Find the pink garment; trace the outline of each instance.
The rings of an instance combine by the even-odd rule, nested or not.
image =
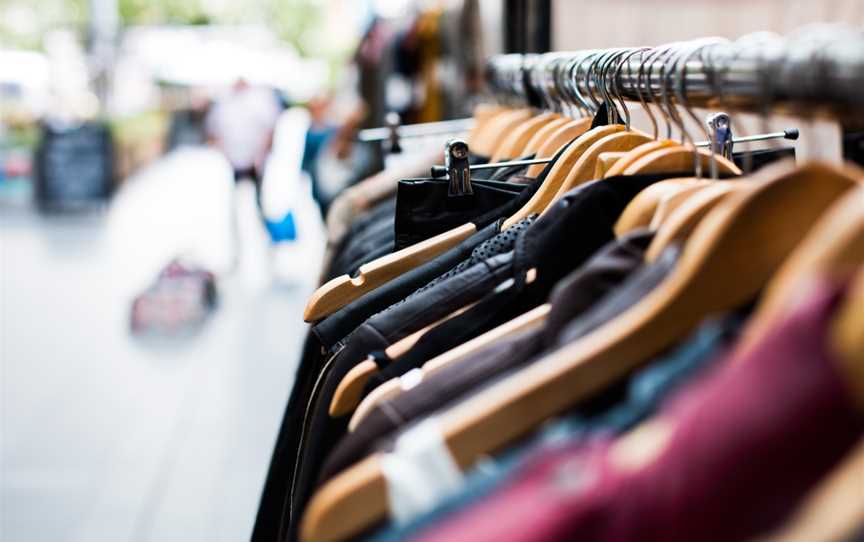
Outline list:
[[[424,542],[485,541],[689,541],[728,541],[748,539],[780,523],[805,493],[854,445],[864,429],[864,416],[854,410],[827,347],[826,329],[843,292],[824,283],[792,314],[743,359],[729,359],[668,403],[657,421],[669,424],[668,439],[653,460],[638,468],[622,469],[613,462],[612,441],[541,453],[497,492],[421,533],[416,539]]]

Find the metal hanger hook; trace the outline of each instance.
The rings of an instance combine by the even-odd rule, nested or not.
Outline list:
[[[631,117],[629,109],[619,87],[620,79],[623,66],[627,64],[628,70],[628,75],[630,75],[630,59],[637,54],[644,52],[645,48],[626,49],[616,68],[612,80],[613,93],[617,96],[621,105],[625,118],[625,125],[627,130],[630,130],[631,124]],[[655,139],[656,137],[656,122],[652,119],[654,126]],[[637,90],[637,94],[640,94],[640,102],[641,100],[641,94]]]

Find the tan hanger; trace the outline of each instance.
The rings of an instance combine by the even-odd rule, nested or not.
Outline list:
[[[853,190],[832,206],[812,229],[796,251],[788,258],[766,288],[756,312],[750,319],[735,349],[742,354],[762,340],[765,335],[807,289],[807,284],[814,277],[832,276],[844,279],[864,264],[864,186]]]
[[[480,104],[475,107],[473,113],[474,125],[469,132],[467,136],[467,142],[476,141],[479,135],[485,128],[492,119],[501,114],[512,110],[511,108],[499,105],[491,104]]]
[[[569,122],[570,122],[570,118],[559,117],[546,124],[531,137],[523,152],[523,156],[534,155],[535,157],[539,156],[538,152],[546,141],[559,129]]]
[[[550,311],[552,305],[544,304],[442,354],[424,363],[420,369],[422,376],[421,380],[449,365],[460,362],[477,352],[484,349],[499,340],[510,335],[535,328],[544,322]],[[366,415],[383,402],[394,398],[402,392],[402,385],[399,378],[394,378],[377,387],[360,403],[350,421],[349,426],[349,431],[353,431]]]
[[[638,159],[652,152],[666,148],[677,147],[682,147],[678,142],[668,139],[662,140],[655,140],[635,148],[629,151],[622,157],[606,172],[605,177],[610,177],[624,174],[624,171]]]
[[[694,153],[693,147],[682,146],[659,149],[649,153],[636,160],[624,170],[623,175],[649,174],[654,173],[689,171],[694,169],[694,157],[697,153],[701,160],[703,171],[708,171],[711,165],[711,152],[701,149]],[[733,163],[720,155],[714,155],[719,174],[741,175],[741,170]]]
[[[648,226],[649,229],[655,231],[683,204],[691,197],[703,189],[715,183],[707,180],[701,180],[689,179],[684,181],[678,186],[678,190],[671,191],[661,196],[654,214]]]
[[[606,152],[602,153],[598,156],[594,174],[594,178],[598,179],[606,176],[607,171],[615,165],[620,159],[624,157],[628,152]]]
[[[582,118],[569,121],[560,127],[549,136],[535,153],[538,159],[552,159],[562,147],[588,131],[591,127],[592,119],[588,118]],[[526,177],[535,178],[541,174],[545,168],[547,164],[535,164],[530,166],[526,172]]]
[[[670,179],[657,182],[640,191],[625,208],[614,226],[616,236],[621,236],[636,229],[649,226],[661,201],[666,195],[675,193],[689,186],[693,182],[688,178],[683,179]]]
[[[501,449],[545,421],[621,378],[645,360],[683,337],[698,321],[713,312],[731,309],[751,299],[826,208],[855,183],[825,166],[812,165],[784,174],[778,175],[714,209],[691,236],[675,269],[653,292],[606,325],[486,389],[437,416],[446,443],[457,465],[465,469],[487,454]],[[387,485],[376,454],[331,479],[311,500],[300,527],[302,541],[331,542],[355,535],[388,515]]]
[[[470,149],[476,154],[489,157],[493,156],[509,134],[521,124],[531,118],[534,114],[532,110],[527,109],[514,110],[498,115],[491,119],[477,135],[475,139],[468,141]]]
[[[355,278],[344,275],[332,279],[317,289],[310,298],[304,310],[304,321],[315,322],[335,312],[366,293],[373,290],[423,263],[432,259],[453,247],[477,231],[476,226],[471,222],[401,250],[377,259],[361,266]]]
[[[666,220],[656,233],[645,253],[645,260],[649,262],[655,261],[667,247],[688,237],[708,214],[713,209],[735,192],[751,188],[751,183],[742,180],[734,183],[719,183],[700,191],[687,200],[673,213]]]
[[[615,124],[597,127],[590,130],[577,137],[570,145],[558,158],[539,188],[524,206],[504,222],[501,229],[506,229],[533,214],[542,212],[555,199],[560,187],[566,179],[570,171],[579,158],[593,143],[606,136],[624,130],[624,126]]]
[[[554,113],[542,113],[519,124],[503,141],[491,158],[489,162],[493,163],[510,160],[524,156],[523,152],[533,136],[542,128],[549,123],[561,117]]]
[[[577,186],[593,179],[597,159],[600,154],[606,152],[626,151],[650,141],[655,141],[649,135],[635,130],[626,130],[604,136],[598,139],[582,152],[559,189],[555,199],[558,199]]]

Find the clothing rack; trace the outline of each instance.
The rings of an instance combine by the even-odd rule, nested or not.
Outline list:
[[[763,33],[748,35],[734,41],[712,38],[685,41],[654,47],[636,47],[533,54],[505,54],[492,57],[487,63],[486,78],[488,94],[500,102],[520,104],[559,111],[575,108],[594,115],[604,104],[620,104],[624,101],[652,103],[661,107],[680,126],[680,115],[671,104],[762,113],[768,110],[806,116],[830,116],[845,125],[864,124],[864,51],[864,34],[850,27],[838,25],[815,25],[788,36]],[[369,142],[391,140],[395,132],[400,139],[460,133],[472,129],[475,120],[465,118],[437,122],[362,130],[358,135],[358,141]],[[622,114],[617,106],[611,109],[614,115]]]
[[[641,101],[664,105],[708,106],[758,112],[784,110],[811,116],[826,113],[840,120],[860,119],[864,104],[864,34],[849,27],[833,25],[821,25],[805,29],[787,37],[764,33],[746,36],[734,41],[712,38],[680,42],[656,47],[638,47],[535,54],[509,54],[492,57],[486,66],[489,92],[500,101],[524,103],[536,107],[558,109],[573,107],[594,112],[602,105],[624,101]]]

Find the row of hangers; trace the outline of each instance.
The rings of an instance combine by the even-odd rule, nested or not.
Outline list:
[[[625,210],[615,227],[617,235],[647,225],[658,231],[645,256],[651,262],[671,243],[683,243],[683,253],[674,271],[650,294],[600,329],[545,357],[437,416],[445,444],[460,468],[467,468],[629,373],[654,354],[682,340],[695,324],[713,312],[729,310],[765,292],[738,348],[756,344],[813,275],[854,272],[864,261],[864,193],[862,172],[852,166],[778,164],[747,176],[725,156],[699,148],[684,122],[685,115],[702,127],[692,109],[694,103],[761,111],[817,104],[824,110],[848,111],[861,100],[848,93],[848,84],[864,79],[864,37],[834,29],[831,33],[749,37],[733,42],[714,38],[677,43],[654,48],[641,47],[530,56],[508,55],[491,59],[488,79],[498,104],[478,107],[467,140],[471,151],[500,162],[532,154],[548,159],[569,143],[527,205],[505,221],[504,229],[534,213],[541,214],[570,189],[594,179],[638,174],[693,171],[692,175],[663,180],[640,193]],[[320,489],[308,506],[300,527],[303,541],[338,541],[356,534],[388,515],[387,486],[377,454],[336,476]],[[309,322],[321,319],[377,287],[458,244],[477,229],[468,224],[362,266],[356,277],[339,277],[320,287],[310,300],[304,315]],[[850,383],[864,405],[864,276],[860,273],[832,328],[835,350],[841,354]],[[378,368],[368,360],[355,367],[339,387],[330,410],[332,416],[352,415],[351,429],[378,403],[403,391],[398,380],[383,384],[358,404],[365,381]],[[543,305],[424,364],[425,375],[458,361],[510,333],[542,324],[550,306]],[[650,117],[653,134],[632,128],[627,102],[638,102]],[[411,348],[426,329],[392,345],[386,352],[394,359]],[[607,110],[612,122],[592,127],[593,115]],[[527,176],[538,176],[544,165],[531,165]],[[742,177],[733,183],[714,182],[720,176]],[[820,96],[817,81],[834,82]],[[703,128],[712,143],[717,133]],[[663,135],[656,114],[667,124]],[[682,136],[672,140],[673,126]]]

